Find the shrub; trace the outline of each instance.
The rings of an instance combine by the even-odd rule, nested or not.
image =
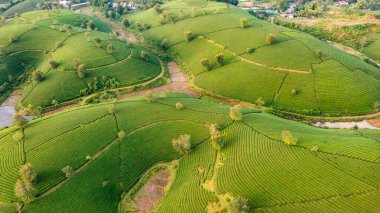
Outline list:
[[[141,51],[140,54],[141,59],[143,59],[147,61],[149,61],[149,59],[148,55],[145,51]]]
[[[230,206],[231,212],[236,213],[245,213],[249,211],[249,209],[248,200],[240,197],[238,197],[230,201]]]
[[[167,39],[163,39],[160,45],[161,49],[165,50],[165,51],[169,49],[169,43]]]
[[[190,31],[185,31],[184,34],[185,41],[189,42],[190,41],[193,39],[193,33]]]
[[[255,49],[253,48],[247,48],[246,51],[248,53],[253,53]]]
[[[117,136],[120,141],[124,139],[125,139],[126,135],[126,132],[125,132],[121,130],[121,131],[118,132]]]
[[[74,69],[78,69],[79,65],[82,64],[80,59],[79,58],[75,58],[73,61],[73,63]]]
[[[44,77],[43,78],[43,74],[42,72],[38,70],[34,70],[32,73],[32,77],[33,81],[38,82],[42,81]]]
[[[51,103],[51,106],[52,104],[55,108],[56,107],[60,104],[59,103],[57,100],[53,100]]]
[[[241,107],[240,105],[236,105],[232,107],[231,106],[229,113],[230,118],[235,121],[241,121],[242,119],[243,113],[242,115]]]
[[[202,66],[206,68],[204,69],[208,70],[206,71],[210,70],[210,66],[209,61],[207,58],[203,58],[200,63],[201,63]]]
[[[376,101],[374,104],[374,109],[375,111],[379,111],[380,109],[380,101]]]
[[[127,18],[123,18],[122,21],[123,26],[126,28],[128,28],[130,25],[130,23],[128,19]]]
[[[24,136],[23,132],[16,132],[12,137],[15,142],[17,142],[23,139],[24,137]]]
[[[113,45],[112,44],[108,44],[107,47],[107,53],[112,54],[114,49]]]
[[[101,47],[102,45],[102,40],[99,38],[95,38],[94,41],[97,47]]]
[[[294,137],[290,131],[284,130],[282,133],[282,140],[285,144],[290,145],[296,145],[297,143],[297,138]]]
[[[295,95],[299,92],[297,90],[293,88],[290,93],[291,95]]]
[[[179,154],[184,155],[182,154],[187,154],[191,149],[191,139],[190,135],[184,134],[185,135],[180,135],[180,137],[176,139],[173,139],[172,142],[173,147]]]
[[[217,54],[215,57],[217,63],[221,66],[225,65],[224,64],[224,55],[222,54]]]
[[[52,58],[49,62],[50,67],[54,69],[58,67],[58,62],[53,59]]]
[[[260,108],[261,106],[265,105],[265,100],[261,97],[260,97],[256,100],[255,104]]]
[[[240,21],[240,27],[244,29],[247,27],[248,23],[248,19],[246,18],[241,18]]]
[[[277,37],[275,34],[270,33],[270,35],[269,33],[266,39],[266,43],[268,44],[272,44],[276,41]]]
[[[13,121],[16,126],[20,128],[24,127],[27,123],[27,121],[23,116],[19,114],[15,114],[13,117]]]
[[[319,50],[317,50],[315,54],[316,54],[316,56],[320,58],[322,56],[322,52]]]
[[[317,152],[318,152],[319,148],[318,146],[312,146],[314,147],[310,148],[310,151]]]
[[[74,175],[74,171],[72,167],[71,166],[67,166],[65,167],[61,170],[65,175],[66,178],[70,178]]]
[[[155,12],[158,14],[160,14],[162,12],[161,7],[161,5],[157,3],[156,3],[154,7]]]
[[[182,103],[178,102],[176,104],[176,108],[177,110],[181,110],[185,107],[184,106]]]
[[[16,39],[13,34],[10,34],[8,37],[9,44],[10,43],[12,43],[16,41]]]
[[[141,23],[137,23],[136,22],[135,27],[138,31],[142,31],[143,29],[143,27]]]
[[[147,102],[149,103],[153,103],[156,99],[156,98],[155,94],[151,93],[147,93],[145,96]]]
[[[211,142],[213,147],[219,151],[223,148],[224,145],[223,140],[223,135],[219,130],[219,128],[217,124],[213,124],[211,125],[210,125],[209,129]]]

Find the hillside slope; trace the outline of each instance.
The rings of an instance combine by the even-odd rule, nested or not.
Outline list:
[[[172,54],[177,55],[190,76],[194,76],[194,83],[197,87],[216,94],[253,103],[261,96],[266,105],[282,110],[295,112],[303,114],[333,116],[366,114],[375,112],[379,110],[375,105],[380,99],[380,70],[364,62],[353,56],[340,51],[328,44],[306,34],[268,23],[257,19],[245,11],[233,6],[226,8],[225,4],[205,1],[176,1],[162,5],[159,11],[152,9],[133,15],[127,16],[132,28],[139,31],[146,41],[159,45],[166,44]],[[223,54],[225,60],[221,63],[217,63],[216,54]],[[192,39],[186,42],[184,32],[192,32]],[[267,41],[269,33],[277,37],[271,42]],[[201,60],[208,60],[208,65],[202,66]],[[241,22],[245,22],[243,29]]]
[[[24,91],[20,102],[25,106],[31,104],[35,107],[40,106],[50,106],[53,100],[62,102],[76,98],[82,95],[87,95],[101,90],[138,84],[151,80],[160,74],[162,69],[159,59],[149,51],[138,45],[133,45],[117,39],[111,32],[110,26],[99,19],[67,11],[33,11],[22,15],[18,18],[10,20],[6,25],[0,28],[0,44],[4,52],[0,59],[0,87],[2,84],[1,96],[11,89],[10,85],[16,82],[26,82],[27,86]],[[35,81],[31,76],[37,70],[42,73],[42,80]],[[143,59],[141,55],[142,51],[146,53]],[[78,73],[80,68],[83,75]]]
[[[141,97],[119,101],[115,104],[115,113],[109,113],[107,109],[111,103],[84,106],[33,121],[24,128],[24,140],[14,142],[11,136],[20,130],[13,128],[0,131],[0,211],[5,212],[13,212],[11,202],[16,201],[13,190],[17,178],[20,164],[31,162],[38,175],[35,186],[38,191],[37,198],[23,208],[23,212],[55,212],[64,209],[69,212],[116,212],[122,193],[130,190],[145,171],[157,163],[178,160],[174,182],[157,208],[157,212],[203,212],[206,207],[226,194],[248,198],[252,212],[333,212],[339,205],[339,211],[348,212],[379,212],[380,186],[378,172],[380,168],[380,149],[377,131],[331,130],[319,129],[303,124],[278,118],[269,114],[245,109],[242,121],[233,121],[228,117],[229,107],[179,94],[162,94],[155,102],[149,103]],[[225,136],[225,147],[217,153],[210,143],[208,125],[217,123]],[[192,150],[188,155],[180,156],[172,147],[171,140],[182,134],[191,135]],[[281,140],[281,132],[285,129],[290,130],[298,139],[298,146],[285,145]],[[72,178],[66,179],[61,169],[67,165],[71,166],[76,172]],[[122,130],[126,132],[126,137],[122,140],[117,139],[117,133]],[[179,101],[185,108],[178,111],[175,106]]]

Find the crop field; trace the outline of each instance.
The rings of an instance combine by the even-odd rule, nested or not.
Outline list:
[[[368,212],[379,212],[378,202],[380,185],[378,173],[380,166],[380,149],[377,130],[330,130],[317,128],[304,124],[279,118],[264,112],[244,110],[243,121],[233,121],[228,117],[229,107],[206,100],[192,98],[182,94],[160,94],[155,102],[149,103],[142,97],[116,101],[114,114],[107,111],[111,102],[78,107],[54,115],[33,120],[24,129],[24,139],[16,143],[12,138],[17,129],[13,128],[0,130],[0,193],[1,211],[12,212],[12,202],[16,201],[13,191],[15,181],[18,177],[18,168],[22,163],[31,162],[38,176],[35,185],[37,192],[36,199],[23,207],[23,212],[55,212],[64,209],[70,212],[116,212],[123,193],[128,193],[149,168],[160,163],[175,162],[175,174],[170,187],[156,209],[157,212],[202,212],[212,202],[217,201],[219,196],[229,193],[233,196],[241,196],[248,199],[252,212],[291,212],[298,211],[319,212],[321,208],[326,212],[335,211],[339,204],[339,211],[349,212],[353,209]],[[218,155],[209,140],[208,125],[214,123],[218,124],[224,135],[225,146]],[[192,151],[186,155],[180,155],[172,148],[171,140],[182,134],[187,134],[191,136]],[[281,140],[281,132],[285,129],[290,130],[298,140],[297,146],[285,145]],[[69,165],[74,169],[74,175],[70,178],[65,178],[62,168]],[[127,134],[122,140],[117,139],[117,134],[121,130]],[[179,102],[185,106],[182,110],[177,110],[175,106]],[[212,191],[206,183],[215,185]],[[319,147],[312,152],[314,146]],[[217,160],[220,155],[224,156]]]
[[[304,33],[271,24],[257,19],[248,13],[233,6],[227,8],[224,4],[202,1],[192,4],[196,1],[174,1],[161,5],[161,14],[152,9],[126,16],[131,23],[131,27],[136,29],[136,25],[150,26],[139,30],[145,40],[158,45],[163,41],[170,43],[168,52],[177,56],[189,76],[193,78],[195,87],[218,95],[254,103],[258,97],[264,97],[267,106],[276,108],[280,110],[304,114],[316,113],[320,115],[356,115],[373,113],[379,111],[374,107],[376,102],[380,100],[380,70],[376,67],[337,49],[329,44]],[[224,60],[222,64],[217,64],[215,58],[217,54],[224,54]],[[191,31],[193,38],[187,42],[183,33]],[[368,51],[376,52],[376,42],[373,47],[369,46]],[[208,69],[200,62],[208,58]],[[240,23],[242,19],[246,20],[245,27],[241,27]],[[322,67],[328,67],[328,73],[321,71]],[[271,34],[275,37],[269,42],[267,38]],[[170,20],[162,15],[171,16]],[[345,76],[349,72],[354,75]],[[271,89],[263,89],[263,85]]]
[[[152,79],[159,75],[162,70],[161,64],[158,58],[148,50],[137,45],[132,45],[117,39],[110,34],[111,30],[109,24],[97,18],[92,18],[81,14],[77,14],[70,11],[61,10],[60,12],[54,11],[35,11],[23,14],[19,17],[11,20],[4,26],[0,28],[0,43],[4,48],[5,55],[0,57],[0,84],[9,83],[9,74],[14,79],[24,74],[38,70],[43,73],[43,81],[26,80],[27,84],[20,101],[25,106],[29,105],[47,107],[54,101],[62,102],[74,99],[81,95],[81,91],[87,89],[89,84],[93,83],[95,78],[101,79],[105,77],[113,79],[117,84],[113,87],[136,85]],[[84,76],[80,77],[77,70],[80,63],[85,67]],[[95,30],[89,30],[85,27],[90,20],[94,21]],[[140,55],[141,50],[148,54],[143,60]],[[52,60],[57,65],[51,66]],[[101,40],[97,45],[95,40]],[[113,49],[109,52],[109,45]]]

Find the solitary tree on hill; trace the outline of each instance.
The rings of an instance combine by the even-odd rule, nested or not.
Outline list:
[[[224,56],[221,52],[219,55],[218,53],[215,57],[217,63],[221,66],[225,65],[224,64],[224,59],[225,61]]]
[[[82,79],[85,77],[86,65],[84,64],[80,64],[77,69],[77,73],[79,78]]]
[[[32,75],[33,81],[38,82],[42,81],[43,79],[43,73],[39,70],[34,70],[32,73]]]
[[[145,93],[145,97],[148,103],[153,103],[156,99],[156,98],[155,94],[154,94],[150,92],[146,94]]]
[[[117,135],[119,140],[121,141],[121,140],[125,139],[126,135],[126,132],[121,130],[122,131],[119,131]]]
[[[245,213],[249,211],[249,209],[248,200],[240,197],[238,197],[230,201],[230,206],[231,212],[236,213]]]
[[[240,105],[236,105],[230,108],[230,110],[229,115],[231,119],[237,121],[241,121],[242,119],[243,113],[242,115],[241,107]]]
[[[190,41],[193,39],[193,33],[190,31],[185,31],[184,34],[185,41],[189,42]]]
[[[182,103],[178,102],[176,104],[176,108],[177,110],[181,110],[185,107],[184,106]]]
[[[240,26],[243,30],[244,29],[247,27],[248,23],[248,19],[246,18],[241,18],[240,21]]]
[[[297,143],[297,138],[294,137],[290,131],[284,130],[282,133],[282,140],[285,144],[290,145],[296,145]]]
[[[205,67],[205,68],[208,72],[210,70],[210,66],[209,61],[207,58],[203,58],[201,61],[202,66]]]
[[[268,44],[272,44],[276,41],[277,37],[275,34],[270,33],[270,35],[269,33],[266,39],[266,43]]]
[[[265,103],[265,100],[261,97],[260,97],[255,101],[257,102],[255,102],[258,107],[261,108],[261,105],[262,107]]]
[[[180,135],[180,137],[176,139],[173,139],[172,142],[173,147],[179,154],[184,155],[182,154],[187,154],[191,149],[191,139],[190,135],[184,134],[182,135]]]
[[[74,171],[72,167],[71,166],[67,166],[65,167],[61,170],[65,175],[66,178],[70,178],[74,175]]]

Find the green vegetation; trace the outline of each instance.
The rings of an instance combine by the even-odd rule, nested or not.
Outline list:
[[[193,6],[192,1],[180,2],[175,1],[160,5],[160,10],[170,12],[175,23],[162,21],[164,18],[153,9],[126,16],[132,27],[137,23],[152,26],[148,29],[144,29],[139,32],[147,42],[160,46],[163,41],[168,52],[176,56],[190,76],[194,77],[195,88],[219,95],[253,103],[261,96],[266,105],[277,109],[301,114],[334,116],[368,114],[377,112],[373,105],[380,97],[380,69],[360,59],[343,52],[328,44],[304,33],[277,26],[255,18],[248,13],[233,6],[227,8],[224,4],[213,2],[203,2],[202,6]],[[296,94],[289,93],[293,89],[297,90]],[[371,52],[376,52],[376,45]],[[313,8],[312,3],[307,10]],[[368,51],[371,51],[370,45]]]
[[[3,47],[5,54],[0,59],[0,83],[2,87],[0,95],[5,95],[14,86],[25,83],[26,85],[20,101],[23,106],[31,105],[35,107],[40,106],[45,107],[51,105],[53,100],[60,103],[77,98],[82,95],[86,95],[107,89],[112,89],[123,86],[136,85],[152,79],[161,73],[161,65],[159,59],[148,50],[137,45],[130,45],[122,41],[114,39],[106,32],[111,32],[108,24],[97,19],[67,11],[35,11],[24,14],[17,18],[13,19],[0,29],[0,38],[13,38],[9,40],[1,39],[0,43]],[[141,51],[145,54],[143,60],[138,56]],[[6,77],[12,76],[13,81]],[[90,30],[93,25],[94,30]]]
[[[0,131],[0,166],[1,202],[12,202],[21,201],[14,195],[14,185],[18,179],[31,181],[36,191],[35,198],[31,197],[31,202],[24,205],[23,212],[34,212],[57,211],[64,209],[71,212],[83,211],[116,212],[122,193],[128,193],[148,169],[161,162],[177,161],[171,186],[156,209],[157,212],[199,212],[204,210],[208,204],[224,194],[232,194],[232,199],[228,199],[230,209],[238,211],[275,212],[311,211],[317,213],[322,205],[325,211],[334,211],[338,202],[340,211],[362,210],[378,211],[379,181],[378,177],[380,150],[377,131],[337,130],[320,129],[300,123],[279,118],[267,113],[242,109],[242,121],[236,122],[229,117],[230,107],[204,100],[191,98],[182,94],[159,94],[154,102],[148,103],[143,96],[116,102],[78,107],[54,115],[33,120],[24,127],[25,137],[19,142],[15,142],[11,137],[20,130],[13,128]],[[174,140],[182,143],[191,138],[191,150],[188,154],[178,153],[172,146],[172,140],[181,136],[187,140]],[[290,146],[282,142],[284,136],[283,129],[298,139],[296,145]],[[25,164],[25,158],[34,169],[19,173],[20,165]],[[11,207],[2,204],[0,210],[8,212]],[[181,103],[187,107],[177,111],[177,103]],[[206,182],[214,185],[213,189],[205,186]],[[222,150],[214,146],[223,144]]]

